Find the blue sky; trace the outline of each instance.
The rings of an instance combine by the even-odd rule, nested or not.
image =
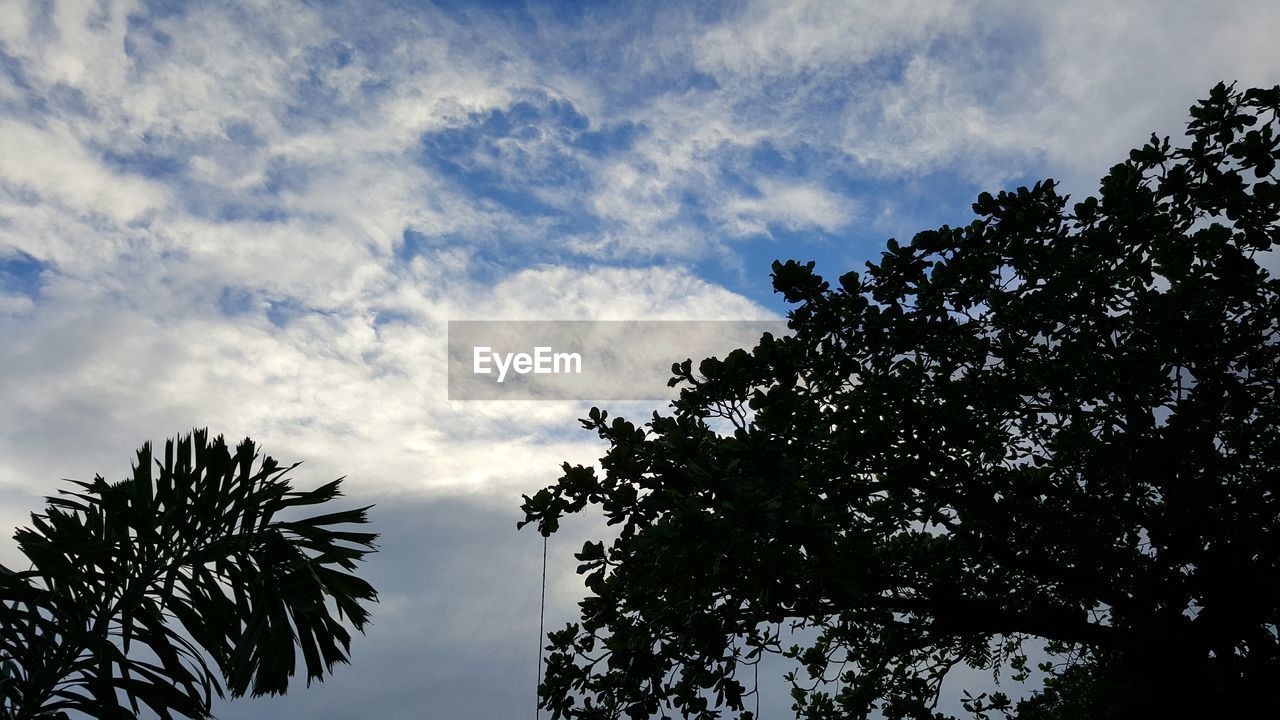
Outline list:
[[[1179,136],[1188,106],[1220,80],[1267,86],[1280,80],[1280,13],[1271,2],[764,2],[693,3],[409,2],[11,2],[0,13],[0,519],[13,527],[61,477],[120,476],[137,444],[202,425],[233,437],[251,435],[281,458],[305,460],[302,484],[345,474],[357,499],[380,503],[389,537],[377,571],[387,582],[376,631],[359,647],[351,679],[269,703],[227,704],[222,717],[350,717],[358,683],[381,678],[386,718],[436,703],[445,717],[496,717],[531,696],[532,683],[505,676],[492,689],[478,677],[531,664],[532,536],[496,530],[515,526],[520,495],[554,480],[560,461],[592,462],[601,449],[574,421],[586,408],[575,404],[450,403],[444,395],[445,324],[458,319],[750,319],[779,317],[787,308],[770,290],[768,268],[775,258],[813,260],[831,277],[862,266],[889,238],[968,219],[975,195],[1053,176],[1078,197],[1152,132]],[[555,612],[568,615],[577,589],[566,542],[552,588]],[[489,617],[510,618],[492,638]]]

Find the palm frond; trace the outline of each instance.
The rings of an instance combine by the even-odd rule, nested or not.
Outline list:
[[[373,586],[354,574],[358,563],[375,550],[376,534],[341,529],[368,522],[367,507],[296,518],[283,518],[284,511],[330,502],[340,496],[341,478],[309,491],[294,490],[286,476],[296,465],[282,466],[247,439],[231,450],[223,439],[201,430],[166,443],[162,457],[154,457],[150,443],[140,448],[131,477],[113,484],[99,477],[61,491],[14,536],[32,566],[27,572],[0,571],[0,718],[51,718],[70,710],[98,717],[136,717],[144,704],[160,717],[208,717],[213,695],[284,694],[300,658],[309,684],[348,660],[352,628],[362,632],[371,618],[367,605],[378,598]]]

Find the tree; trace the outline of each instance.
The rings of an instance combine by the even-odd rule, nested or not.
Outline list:
[[[233,696],[285,693],[300,649],[309,684],[346,660],[351,637],[342,620],[362,631],[369,619],[366,603],[377,599],[373,586],[351,573],[374,546],[375,534],[334,529],[341,525],[365,523],[367,507],[287,520],[277,517],[293,509],[322,504],[340,496],[340,478],[309,491],[294,491],[286,474],[298,465],[282,466],[246,439],[231,452],[221,435],[211,440],[203,430],[167,443],[162,458],[154,458],[149,442],[139,450],[131,478],[112,484],[98,477],[50,499],[43,514],[31,514],[32,527],[19,529],[14,537],[32,567],[19,573],[0,566],[0,719],[68,718],[79,712],[95,718],[136,718],[144,705],[160,717],[210,718],[212,695],[224,695],[223,681]]]
[[[564,515],[596,507],[619,532],[609,544],[588,541],[577,555],[588,592],[578,622],[550,634],[541,703],[556,718],[643,718],[672,711],[696,718],[718,717],[718,707],[748,717],[745,671],[767,651],[794,658],[793,695],[799,717],[934,718],[941,681],[958,663],[1028,677],[1028,640],[1047,642],[1045,691],[1016,706],[1003,694],[978,695],[965,703],[979,716],[1080,717],[1187,716],[1277,705],[1280,608],[1280,284],[1260,263],[1277,258],[1280,87],[1242,91],[1220,84],[1192,109],[1185,148],[1155,136],[1108,172],[1096,196],[1071,204],[1051,180],[977,199],[971,223],[919,233],[906,245],[890,240],[879,260],[831,285],[808,263],[774,263],[773,285],[791,305],[788,337],[764,336],[754,348],[672,368],[680,398],[642,427],[594,408],[583,424],[609,444],[599,468],[565,465],[561,479],[524,501],[525,520],[549,536]],[[782,630],[790,622],[809,640],[787,648]]]

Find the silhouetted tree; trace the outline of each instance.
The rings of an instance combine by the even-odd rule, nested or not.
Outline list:
[[[131,478],[113,484],[98,477],[49,499],[44,514],[32,514],[32,527],[19,529],[15,537],[32,568],[21,573],[0,567],[0,718],[67,718],[78,712],[96,718],[136,718],[144,705],[161,717],[208,718],[213,694],[223,695],[222,679],[233,696],[285,693],[300,650],[309,683],[346,660],[351,636],[342,619],[362,631],[370,617],[365,605],[377,599],[374,588],[350,572],[374,547],[375,534],[334,529],[338,525],[366,523],[366,508],[288,519],[278,517],[290,509],[322,504],[340,496],[338,479],[311,491],[294,491],[285,475],[297,465],[284,467],[268,456],[259,460],[256,445],[247,438],[231,452],[220,435],[211,441],[203,430],[166,444],[162,458],[153,458],[150,443],[139,449]]]
[[[1051,656],[1045,690],[1019,706],[997,693],[965,701],[978,714],[1060,717],[1228,716],[1240,708],[1277,708],[1280,608],[1280,284],[1259,262],[1276,261],[1280,88],[1242,91],[1221,84],[1192,109],[1185,148],[1156,137],[1106,174],[1098,195],[1070,205],[1051,180],[977,199],[970,224],[919,233],[831,286],[810,264],[774,263],[773,285],[790,304],[788,337],[764,336],[755,348],[673,368],[681,393],[671,412],[640,426],[594,409],[583,423],[609,444],[601,469],[568,466],[558,483],[524,500],[525,520],[552,534],[562,516],[596,506],[620,532],[611,544],[588,542],[577,556],[588,590],[579,621],[551,634],[541,702],[557,718],[645,718],[669,709],[699,718],[715,717],[717,705],[750,717],[746,665],[773,651],[795,659],[794,708],[801,717],[932,718],[943,677],[959,663],[1028,677],[1027,640],[1045,641]],[[785,647],[785,624],[808,628],[804,646]]]

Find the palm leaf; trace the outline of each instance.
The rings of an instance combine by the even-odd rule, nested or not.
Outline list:
[[[377,601],[375,588],[350,572],[375,548],[376,534],[337,529],[368,522],[367,507],[294,518],[282,518],[283,511],[326,503],[341,496],[339,479],[307,492],[294,490],[286,476],[296,465],[282,466],[247,439],[233,449],[199,429],[186,437],[166,442],[162,458],[153,457],[150,443],[139,449],[132,476],[120,482],[73,482],[14,535],[32,569],[17,573],[0,566],[0,718],[53,718],[70,710],[101,718],[135,718],[144,705],[160,717],[208,717],[213,695],[255,695],[285,693],[300,659],[308,681],[321,680],[338,664],[347,662],[352,628],[362,632],[369,621],[368,603]]]

